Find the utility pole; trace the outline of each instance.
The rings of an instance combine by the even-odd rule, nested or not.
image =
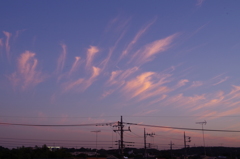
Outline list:
[[[184,143],[185,153],[184,157],[185,156],[184,158],[188,157],[187,156],[187,148],[186,150],[187,146],[190,146],[185,144],[188,142],[191,142],[191,137],[185,135],[185,131],[184,133]],[[187,139],[189,140],[186,140]]]
[[[148,158],[147,150],[146,141],[146,137],[148,136],[153,137],[154,134],[155,136],[155,133],[150,133],[150,134],[145,132],[145,127],[144,130],[144,144],[145,154],[145,158]]]
[[[124,150],[124,146],[123,141],[124,143],[123,138],[123,132],[126,131],[130,131],[131,133],[130,127],[127,127],[129,128],[124,130],[123,128],[124,128],[122,116],[121,117],[120,123],[118,120],[118,123],[117,128],[119,129],[116,130],[112,130],[115,131],[113,132],[120,131],[120,154],[122,159],[124,158],[124,153],[123,148]]]
[[[172,146],[175,144],[171,142],[173,141],[171,141],[169,145],[170,145],[170,147],[171,159],[173,158],[172,150]]]
[[[205,142],[204,133],[203,125],[206,125],[208,123],[205,121],[203,122],[196,122],[196,124],[201,124],[202,126],[202,131],[203,137],[204,151],[204,155],[206,156]]]
[[[144,154],[146,158],[147,153],[146,144],[146,138],[145,127],[144,129],[144,151],[145,149]]]
[[[96,133],[96,159],[97,157],[97,143],[98,139],[97,136],[98,138],[97,134],[102,131],[99,130],[95,130],[97,131],[90,131]]]

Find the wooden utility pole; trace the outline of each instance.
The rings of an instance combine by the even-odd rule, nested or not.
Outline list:
[[[146,142],[146,138],[147,136],[154,137],[152,136],[156,134],[153,133],[149,133],[151,134],[145,132],[145,127],[144,130],[144,144],[145,154],[144,154],[146,159],[147,157],[148,159],[147,149]]]
[[[190,136],[186,136],[184,131],[184,147],[185,153],[184,158],[188,157],[187,156],[187,146],[190,146],[185,144],[188,142],[191,142],[191,137]],[[187,137],[188,140],[186,140]]]
[[[114,132],[119,131],[120,131],[120,155],[122,159],[124,158],[124,144],[123,135],[124,131],[131,131],[129,126],[128,129],[124,130],[123,128],[124,128],[122,116],[121,117],[120,123],[118,120],[118,126],[117,124],[118,129],[117,130],[113,130]]]
[[[173,158],[172,150],[172,146],[175,144],[171,142],[173,141],[171,141],[169,145],[170,145],[170,147],[171,159]]]

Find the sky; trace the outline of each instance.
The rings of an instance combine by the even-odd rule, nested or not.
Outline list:
[[[77,124],[112,123],[119,121],[122,115],[124,122],[172,127],[202,129],[202,125],[195,122],[207,122],[203,129],[228,130],[240,130],[240,76],[239,72],[240,42],[239,1],[218,0],[220,1],[202,0],[172,1],[165,0],[159,1],[113,1],[99,0],[79,1],[48,0],[36,1],[2,1],[0,7],[0,103],[0,123],[64,125]],[[119,134],[112,132],[115,128],[106,124],[100,126],[58,127],[20,126],[6,125],[0,124],[0,145],[8,147],[39,145],[43,144],[70,147],[89,147],[94,148],[98,138],[98,148],[117,147],[114,142],[119,139]],[[172,148],[183,148],[183,133],[191,137],[190,146],[203,146],[203,140],[202,131],[195,131],[138,126],[130,125],[132,132],[124,131],[124,141],[135,142],[135,147],[143,148],[143,128],[149,133],[154,132],[154,137],[147,137],[147,142],[157,149],[168,149],[171,141],[175,144]],[[205,146],[239,146],[240,133],[228,132],[210,132],[204,131]],[[92,132],[98,130],[102,131],[98,133]]]

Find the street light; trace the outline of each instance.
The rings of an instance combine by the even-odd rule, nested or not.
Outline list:
[[[202,131],[203,137],[204,151],[205,157],[206,155],[205,142],[204,136],[204,132],[203,125],[206,125],[208,123],[205,121],[203,122],[196,122],[196,124],[201,124],[202,126]]]
[[[96,158],[97,156],[97,147],[98,135],[97,134],[102,131],[99,130],[95,130],[97,131],[90,131],[96,133]]]

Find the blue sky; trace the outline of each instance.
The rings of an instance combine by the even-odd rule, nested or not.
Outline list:
[[[240,92],[239,60],[240,41],[239,30],[240,24],[238,18],[240,14],[238,1],[225,1],[195,0],[170,2],[169,1],[65,1],[2,1],[0,7],[0,59],[0,103],[1,109],[0,122],[38,124],[80,124],[119,121],[121,115],[128,122],[181,127],[202,128],[194,122],[207,120],[207,129],[218,129],[239,130]],[[57,139],[76,140],[80,138],[95,141],[95,133],[88,133],[97,129],[101,129],[101,139],[105,141],[112,132],[110,127],[92,127],[66,128],[49,128],[6,126],[1,126],[2,138],[35,139]],[[153,143],[163,149],[172,140],[181,148],[183,131],[177,130],[146,128],[157,133]],[[207,132],[206,137],[208,146],[219,146],[219,143],[225,143],[225,146],[237,146],[239,136],[235,133],[217,133]],[[133,134],[128,134],[126,138],[140,142],[144,140],[135,134],[143,135],[143,127],[133,127]],[[190,145],[202,145],[201,131],[193,132],[189,131],[193,141]],[[5,145],[15,146],[9,143]]]

